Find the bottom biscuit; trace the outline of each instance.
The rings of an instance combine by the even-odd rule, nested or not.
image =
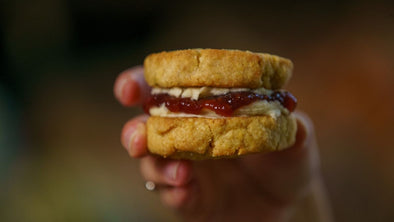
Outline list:
[[[247,154],[262,152],[269,152],[283,149],[294,144],[297,127],[295,117],[291,115],[286,116],[282,115],[278,117],[264,116],[240,117],[218,118],[182,117],[177,118],[159,117],[150,117],[147,122],[147,143],[149,152],[155,154],[165,157],[180,159],[189,159],[193,160],[223,158],[232,158]]]

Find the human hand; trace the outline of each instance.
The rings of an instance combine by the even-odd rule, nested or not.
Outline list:
[[[158,187],[158,191],[162,201],[166,205],[177,210],[186,221],[285,221],[290,217],[292,209],[296,207],[298,200],[309,192],[310,184],[314,177],[318,176],[318,162],[317,148],[312,123],[306,115],[300,113],[296,113],[298,127],[295,144],[291,147],[282,151],[265,154],[254,154],[235,159],[230,159],[195,161],[165,159],[148,153],[146,145],[146,130],[145,123],[148,117],[147,115],[140,115],[130,120],[124,125],[121,136],[121,141],[131,157],[140,159],[141,173],[145,180],[154,182]],[[142,67],[136,67],[125,71],[118,76],[114,86],[114,95],[123,106],[131,106],[140,105],[149,93],[149,88],[144,80]]]

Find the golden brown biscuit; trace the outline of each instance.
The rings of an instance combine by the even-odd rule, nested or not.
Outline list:
[[[148,148],[151,153],[167,157],[197,160],[198,159],[227,158],[253,153],[280,150],[292,145],[295,141],[295,136],[297,128],[296,121],[293,115],[286,116],[282,115],[278,117],[265,116],[243,117],[217,118],[202,118],[184,117],[177,118],[155,117],[150,117],[147,122],[147,136]]]
[[[269,54],[255,53],[247,51],[231,50],[205,49],[190,49],[167,52],[163,52],[149,55],[144,62],[145,78],[150,86],[166,88],[175,87],[199,87],[203,86],[214,87],[258,88],[263,87],[267,89],[279,89],[287,82],[291,75],[293,65],[290,60]]]

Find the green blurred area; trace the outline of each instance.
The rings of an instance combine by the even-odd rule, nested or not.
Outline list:
[[[394,130],[394,106],[392,85],[394,78],[394,5],[388,1],[330,1],[308,2],[279,1],[273,2],[229,1],[167,2],[163,1],[43,0],[32,1],[17,0],[1,2],[0,133],[0,221],[178,221],[175,214],[162,206],[156,194],[145,192],[136,160],[131,160],[121,146],[119,141],[121,127],[129,119],[142,112],[140,108],[123,108],[115,100],[112,93],[113,81],[122,70],[141,64],[147,54],[158,51],[188,48],[230,48],[272,53],[292,59],[295,65],[294,75],[287,88],[299,99],[299,109],[308,113],[315,122],[320,148],[323,173],[337,221],[394,221],[392,207],[394,203],[394,153],[391,135]]]

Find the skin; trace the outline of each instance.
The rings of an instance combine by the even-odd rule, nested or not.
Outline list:
[[[319,177],[319,163],[313,125],[309,118],[304,114],[296,112],[298,128],[295,145],[282,151],[265,154],[248,155],[241,158],[226,160],[191,161],[166,159],[148,154],[146,144],[146,130],[145,123],[148,117],[147,115],[140,115],[130,120],[124,125],[121,135],[121,141],[131,157],[140,159],[141,174],[145,180],[153,181],[157,185],[159,194],[163,204],[175,210],[187,221],[288,221],[300,201],[311,193],[311,183]],[[121,73],[115,81],[114,90],[115,97],[124,106],[139,106],[149,93],[150,89],[143,79],[143,67],[134,67]]]

